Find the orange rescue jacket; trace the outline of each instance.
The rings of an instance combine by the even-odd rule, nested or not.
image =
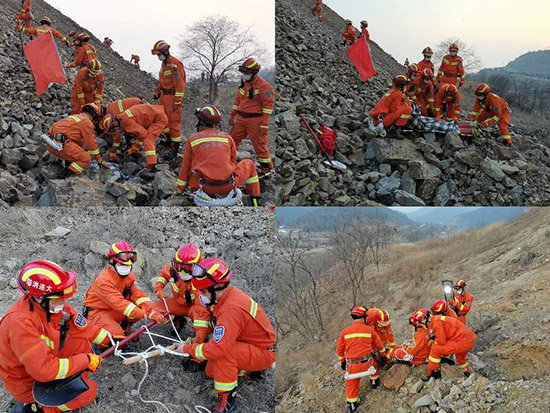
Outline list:
[[[459,293],[454,293],[454,298],[453,305],[457,310],[458,316],[464,316],[468,314],[471,309],[473,298],[468,292],[464,292],[464,295],[460,295]]]
[[[148,134],[147,130],[153,125],[160,115],[165,114],[164,107],[159,105],[140,104],[132,107],[117,115],[117,117],[120,121],[121,130],[127,134],[135,137],[137,142],[142,142],[146,138]]]
[[[434,315],[431,319],[429,326],[430,335],[435,338],[434,344],[437,345],[443,346],[449,342],[470,342],[476,339],[476,334],[471,331],[467,326],[457,319],[450,317],[438,315]]]
[[[70,140],[82,147],[85,146],[89,154],[98,160],[100,159],[100,155],[96,139],[95,131],[93,122],[84,114],[76,114],[55,122],[50,128],[48,132],[49,136],[53,138],[55,135],[60,134],[64,135],[66,139]]]
[[[416,332],[412,340],[407,344],[403,346],[404,350],[409,354],[413,356],[412,364],[426,363],[430,352],[431,346],[431,337],[428,329],[424,328],[419,328]]]
[[[381,115],[384,116],[397,111],[401,106],[405,105],[410,107],[412,104],[406,93],[397,89],[393,88],[388,92],[380,99],[376,105],[370,112],[371,115],[374,119]]]
[[[463,85],[465,80],[465,73],[462,58],[458,55],[453,57],[449,54],[444,56],[437,75],[437,81],[440,82],[443,77],[455,77],[459,79],[460,85]]]
[[[97,59],[97,52],[96,48],[88,43],[84,43],[83,45],[78,47],[75,52],[75,60],[68,65],[68,67],[75,67],[79,66],[82,67],[86,67],[89,61]]]
[[[417,63],[419,70],[419,75],[421,75],[424,69],[430,69],[435,72],[433,61],[424,59]]]
[[[173,268],[171,264],[166,264],[161,270],[157,277],[156,286],[158,288],[164,288],[166,284],[170,284],[173,296],[179,304],[190,306],[194,304],[198,299],[200,294],[193,285],[191,281],[185,281],[179,277],[179,276]]]
[[[476,98],[473,110],[470,114],[468,119],[473,120],[481,113],[486,113],[489,118],[485,121],[489,126],[497,122],[497,123],[502,119],[505,112],[509,111],[509,105],[504,99],[497,95],[493,93],[489,93],[482,103]]]
[[[72,94],[76,96],[81,102],[83,105],[85,101],[85,94],[94,93],[94,100],[102,101],[105,86],[104,79],[104,75],[101,73],[95,76],[96,77],[89,76],[87,67],[82,67],[84,68],[79,69],[73,85]]]
[[[67,38],[57,30],[54,28],[46,24],[43,25],[39,27],[29,28],[24,28],[22,29],[22,33],[24,33],[30,36],[37,36],[42,34],[51,32],[54,37],[59,39],[65,42],[68,42]]]
[[[257,75],[249,82],[241,82],[240,86],[233,104],[231,116],[234,117],[238,112],[250,114],[255,114],[262,115],[262,126],[266,128],[269,123],[269,119],[273,112],[274,102],[274,94],[272,85],[262,78]]]
[[[174,95],[177,103],[183,101],[186,83],[186,75],[183,63],[176,58],[170,55],[166,60],[162,62],[161,68],[159,72],[159,84],[155,90],[155,94],[159,94],[162,92],[168,92]]]
[[[412,97],[413,100],[419,100],[422,102],[433,105],[435,101],[435,86],[432,80],[427,85],[423,80],[421,76],[418,76],[411,87],[410,90],[413,96]]]
[[[341,333],[337,342],[337,356],[340,361],[364,357],[376,350],[383,354],[385,353],[385,348],[379,337],[375,332],[373,327],[363,322],[363,320],[354,320],[352,324],[346,327]]]
[[[356,36],[356,31],[354,27],[350,23],[346,28],[342,35],[343,40],[347,42],[351,45],[355,44]]]
[[[461,96],[459,91],[457,91],[454,97],[448,97],[444,89],[443,85],[441,85],[438,90],[435,96],[435,109],[436,119],[440,119],[442,114],[443,108],[444,103],[447,107],[447,115],[452,111],[456,112],[457,118],[462,108],[461,103]]]

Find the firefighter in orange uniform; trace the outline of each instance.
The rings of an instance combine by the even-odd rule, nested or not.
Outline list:
[[[81,67],[87,67],[89,62],[93,60],[97,60],[97,51],[95,47],[89,44],[90,36],[86,33],[80,33],[77,37],[77,39],[75,43],[76,49],[74,53],[75,57],[75,60],[67,65],[66,68]]]
[[[381,340],[383,345],[389,347],[395,347],[395,341],[394,336],[391,330],[391,322],[389,314],[386,310],[382,310],[377,308],[368,309],[367,315],[366,322],[373,327]]]
[[[132,53],[130,62],[135,64],[134,65],[138,68],[140,68],[139,61],[140,63],[140,56],[138,55],[133,54]]]
[[[107,107],[106,115],[112,114],[116,116],[120,114],[134,106],[144,104],[144,99],[137,97],[131,97],[111,102]],[[115,161],[117,157],[117,152],[120,147],[122,138],[122,134],[119,130],[106,135],[110,135],[112,139],[112,145],[110,150],[109,157],[111,161]]]
[[[107,331],[86,321],[83,315],[79,314],[66,301],[76,293],[76,273],[65,270],[53,262],[42,260],[36,260],[28,263],[23,267],[17,278],[17,283],[24,296],[17,300],[0,321],[0,377],[4,384],[6,390],[19,404],[9,412],[37,412],[54,413],[76,409],[91,404],[96,398],[97,384],[88,378],[88,371],[96,371],[103,360],[92,351],[91,344],[108,345],[109,339]],[[82,377],[89,389],[67,404],[54,407],[41,407],[35,402],[32,391],[35,381],[45,382],[67,378],[84,370]]]
[[[361,37],[364,37],[367,42],[370,40],[370,35],[368,29],[368,23],[366,20],[362,20],[360,23],[361,33]]]
[[[343,43],[343,46],[351,46],[355,43],[357,34],[355,29],[352,24],[351,20],[346,20],[346,28],[342,34]]]
[[[51,26],[51,20],[47,17],[43,17],[40,22],[42,25],[41,27],[29,28],[18,27],[21,31],[21,32],[30,36],[37,36],[42,34],[51,32],[54,37],[61,40],[69,47],[71,47],[71,44],[67,38],[57,30]]]
[[[135,138],[131,148],[126,152],[129,154],[136,154],[140,152],[143,145],[146,162],[146,171],[141,175],[148,178],[153,178],[156,171],[157,158],[156,151],[156,143],[161,132],[168,125],[168,120],[163,107],[159,105],[140,104],[133,106],[118,115],[110,114],[104,117],[100,124],[101,129],[108,133],[118,132],[122,132]],[[111,152],[117,149],[112,147]]]
[[[106,329],[117,339],[123,338],[130,330],[132,324],[142,319],[151,319],[158,323],[164,323],[164,317],[162,313],[154,310],[151,300],[136,284],[136,276],[132,271],[132,267],[137,259],[137,254],[126,241],[121,240],[113,244],[107,254],[109,265],[94,280],[87,291],[83,304],[86,309],[86,316],[93,323]]]
[[[254,58],[250,57],[240,65],[239,70],[242,74],[242,80],[234,102],[232,107],[232,111],[230,115],[229,122],[232,127],[230,133],[234,140],[237,150],[242,140],[248,136],[252,143],[259,163],[261,167],[262,173],[266,174],[273,168],[273,164],[268,147],[268,130],[270,117],[273,113],[274,101],[274,94],[272,85],[258,75],[261,68],[259,64]]]
[[[419,72],[422,73],[425,69],[429,69],[433,72],[435,72],[434,64],[431,60],[433,53],[432,49],[429,47],[425,47],[422,52],[424,59],[419,62],[418,65]]]
[[[472,373],[467,360],[468,353],[474,348],[476,340],[476,334],[471,331],[468,327],[457,319],[441,315],[430,315],[427,320],[427,325],[434,342],[429,355],[429,360],[426,375],[421,377],[423,381],[427,381],[431,378],[437,379],[441,377],[440,363],[443,356],[455,355],[459,367],[464,370],[464,375],[468,376]]]
[[[409,78],[405,75],[401,74],[394,77],[393,82],[393,88],[382,97],[373,109],[369,112],[378,128],[388,128],[394,125],[398,128],[404,127],[408,122],[412,113],[412,104],[405,91],[409,83]],[[398,132],[395,136],[400,138]]]
[[[413,326],[415,332],[413,338],[402,345],[395,346],[391,351],[389,356],[393,359],[408,362],[413,365],[418,365],[427,363],[430,350],[433,342],[427,328],[423,323],[428,315],[428,309],[421,308],[414,312],[409,320],[409,324]]]
[[[110,48],[113,43],[114,43],[113,40],[107,37],[104,37],[103,45],[108,48]]]
[[[104,88],[105,87],[104,76],[102,72],[102,63],[97,60],[92,60],[88,62],[87,67],[79,69],[75,78],[71,94],[72,115],[80,113],[83,105],[93,102],[100,105],[103,98]]]
[[[377,350],[382,356],[386,357],[386,350],[382,342],[372,326],[367,323],[367,309],[357,305],[352,308],[350,315],[354,321],[341,332],[337,342],[337,357],[341,364],[342,370],[346,371],[347,375],[352,375],[366,373],[370,370],[369,377],[372,387],[375,388],[379,386],[379,369],[384,365],[379,365],[372,354]],[[359,389],[361,377],[354,378],[346,378],[346,398],[348,406],[348,412],[355,412],[358,408],[358,401]],[[383,364],[385,364],[385,358],[381,358]]]
[[[458,122],[460,114],[462,108],[461,103],[461,95],[456,86],[452,84],[442,84],[435,95],[435,118],[440,119],[442,118]]]
[[[208,343],[183,344],[178,351],[188,354],[198,361],[207,360],[206,375],[214,379],[214,386],[219,400],[211,412],[218,413],[240,411],[236,397],[239,372],[265,371],[275,363],[275,334],[271,323],[260,304],[236,287],[229,286],[232,276],[232,271],[223,260],[208,257],[200,264],[194,264],[192,271],[192,284],[200,293],[200,300],[202,304],[214,309],[213,314],[215,322],[212,338]]]
[[[462,58],[458,54],[459,48],[457,44],[453,43],[449,48],[450,53],[444,56],[438,72],[437,79],[438,84],[451,84],[459,87],[463,86],[465,79],[465,73]]]
[[[100,117],[101,113],[101,109],[96,103],[91,103],[83,106],[82,113],[70,116],[54,123],[50,128],[48,132],[49,137],[57,142],[61,145],[62,149],[58,150],[49,145],[47,146],[47,150],[54,155],[67,161],[72,162],[67,168],[61,171],[57,177],[61,179],[65,178],[73,174],[80,175],[91,162],[93,156],[99,165],[108,168],[108,166],[101,158],[96,139],[94,124]]]
[[[193,265],[202,263],[202,255],[199,247],[193,244],[185,244],[180,247],[171,263],[164,266],[158,276],[154,292],[158,299],[153,308],[160,312],[166,312],[167,308],[171,315],[175,316],[173,321],[178,332],[185,324],[185,316],[190,318],[193,322],[193,328],[195,332],[194,342],[199,344],[204,343],[206,338],[212,331],[210,322],[212,318],[210,311],[200,302],[198,290],[193,286],[191,273]],[[183,365],[185,370],[191,372],[197,371],[206,363],[197,363],[193,358],[184,359]],[[173,296],[165,297],[164,288],[169,282]]]
[[[458,319],[458,316],[454,310],[448,306],[447,302],[444,300],[440,299],[435,301],[431,308],[431,313],[435,315],[443,315],[452,318]]]
[[[318,17],[319,22],[322,22],[322,0],[315,0],[315,5],[311,10],[313,15]]]
[[[22,4],[20,12],[17,13],[15,17],[16,24],[20,24],[21,21],[24,22],[26,28],[31,28],[32,26],[32,20],[33,16],[31,12],[32,8],[31,1],[29,0],[22,0]]]
[[[472,306],[473,298],[469,293],[465,291],[466,283],[464,280],[459,280],[455,283],[454,288],[455,292],[454,293],[453,304],[452,304],[458,316],[458,318],[462,323],[466,324],[466,316],[470,311]]]
[[[491,92],[490,87],[483,83],[478,85],[475,92],[476,98],[473,110],[469,115],[468,120],[476,120],[484,129],[496,123],[500,132],[500,138],[503,144],[507,146],[512,146],[512,141],[509,129],[511,111],[507,102],[502,98]]]
[[[248,193],[251,197],[253,206],[260,206],[260,188],[259,179],[256,168],[252,160],[248,159],[236,162],[236,148],[233,138],[220,130],[221,114],[215,106],[210,105],[202,108],[195,113],[198,119],[197,134],[190,136],[186,143],[181,167],[176,184],[175,195],[180,195],[188,185],[195,192],[199,187],[210,196],[218,194],[223,196],[228,194],[235,187],[245,185]]]
[[[174,158],[176,156],[182,141],[182,110],[186,81],[186,74],[184,68],[183,63],[169,53],[170,45],[163,40],[159,40],[155,44],[152,50],[152,54],[157,56],[162,63],[159,73],[159,84],[154,93],[154,99],[159,99],[159,104],[163,106],[166,112],[168,119],[168,125],[164,132],[170,134],[171,144],[171,153]]]
[[[422,116],[426,116],[433,115],[435,102],[435,86],[433,81],[434,77],[434,72],[430,69],[424,69],[420,77],[415,82],[412,89],[414,102],[419,106]]]

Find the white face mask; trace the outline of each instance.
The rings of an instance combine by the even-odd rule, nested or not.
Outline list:
[[[50,313],[53,314],[61,313],[63,311],[64,305],[65,304],[60,304],[56,306],[55,306],[53,310],[50,309]]]
[[[245,74],[242,76],[242,80],[246,82],[250,81],[252,79],[252,75],[250,74]]]
[[[201,304],[205,305],[205,306],[210,304],[211,302],[211,298],[207,296],[203,295],[200,295],[200,300]]]
[[[191,274],[189,274],[184,271],[180,271],[179,274],[182,280],[187,281],[191,280],[192,278]]]
[[[456,56],[457,54],[457,52],[450,52],[451,57],[452,56]]]
[[[165,60],[167,56],[164,54],[162,53],[157,56],[160,61],[164,61]]]
[[[129,266],[120,264],[116,264],[115,267],[116,270],[118,274],[122,276],[126,276],[131,272],[132,266]]]
[[[425,56],[425,60],[430,61],[431,60],[431,56]]]

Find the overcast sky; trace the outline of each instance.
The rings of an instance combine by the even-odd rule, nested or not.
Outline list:
[[[45,0],[50,4],[91,32],[101,40],[106,36],[114,40],[113,49],[129,60],[132,54],[138,54],[141,59],[140,64],[143,69],[157,74],[160,63],[156,56],[151,56],[151,50],[156,40],[164,39],[174,47],[177,43],[176,37],[185,32],[185,26],[212,14],[226,15],[247,27],[251,26],[260,41],[268,49],[269,63],[262,66],[273,66],[275,45],[274,0],[240,0],[236,1],[218,0],[199,1],[183,0],[96,0],[89,2],[70,0]]]
[[[484,67],[500,67],[531,50],[545,49],[550,47],[550,25],[548,21],[550,14],[550,0],[544,0],[393,0],[324,0],[324,2],[344,18],[352,20],[355,26],[359,28],[359,22],[364,19],[368,21],[371,38],[402,64],[407,56],[413,63],[422,59],[421,51],[426,46],[434,46],[448,37],[460,38],[465,43],[475,47]]]

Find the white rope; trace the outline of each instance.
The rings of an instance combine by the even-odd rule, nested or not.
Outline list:
[[[239,206],[243,206],[242,199],[243,194],[239,188],[235,188],[230,191],[225,197],[221,198],[212,197],[202,190],[200,187],[195,193],[194,197],[194,201],[197,206],[204,207],[218,207]]]

